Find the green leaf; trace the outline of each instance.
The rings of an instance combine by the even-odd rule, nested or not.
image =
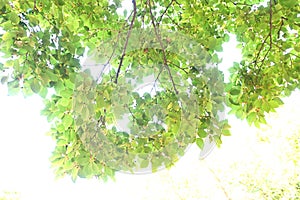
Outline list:
[[[208,48],[210,49],[214,49],[217,43],[217,40],[213,37],[209,38],[208,39]]]
[[[265,118],[266,117],[259,117],[259,122],[263,124],[267,124],[267,122]]]
[[[246,118],[249,125],[253,124],[256,120],[256,115],[258,115],[254,112],[252,112],[249,114],[248,115]]]
[[[230,94],[233,95],[239,95],[240,93],[240,89],[238,88],[233,88],[230,90]]]
[[[149,160],[142,160],[140,164],[141,169],[142,168],[145,168],[149,166]]]
[[[222,144],[222,141],[220,136],[214,135],[216,136],[213,136],[215,142],[218,147]]]
[[[63,124],[65,128],[66,129],[71,126],[73,122],[73,118],[69,115],[65,115],[65,117],[63,119]]]
[[[204,142],[202,138],[196,138],[196,143],[198,147],[202,150],[204,147]]]
[[[39,93],[40,96],[45,99],[48,93],[48,89],[46,87],[42,87]]]
[[[70,99],[62,98],[58,101],[58,104],[64,106],[62,107],[66,107],[70,105],[69,104],[71,103],[71,100]]]
[[[212,102],[208,102],[206,106],[206,110],[209,112],[212,112],[213,106]]]
[[[205,138],[207,136],[207,132],[205,130],[201,129],[199,129],[197,133],[200,138]]]
[[[37,16],[31,15],[27,15],[27,17],[28,17],[30,22],[34,25],[38,25],[39,24],[39,20],[38,20]]]
[[[20,91],[19,82],[18,80],[15,80],[7,83],[8,89],[8,95],[10,96],[17,95],[19,92]]]
[[[260,122],[259,121],[255,121],[254,124],[256,128],[260,128]]]
[[[269,104],[272,108],[276,108],[279,107],[279,103],[277,101],[273,100],[272,99],[269,103]]]
[[[75,182],[78,176],[79,168],[80,167],[74,167],[72,170],[71,174],[71,178],[73,182]]]
[[[8,76],[3,76],[1,79],[1,83],[4,84],[7,82],[8,78]]]
[[[272,100],[275,101],[276,101],[278,105],[283,105],[285,103],[278,97],[276,97]]]
[[[262,104],[262,108],[265,112],[269,112],[270,111],[270,107],[268,102],[264,101]]]
[[[20,22],[20,18],[17,13],[13,12],[12,11],[9,15],[9,19],[11,20],[12,24],[18,24]]]
[[[39,92],[41,88],[39,81],[37,79],[33,79],[31,83],[30,82],[30,87],[34,93],[39,93]]]
[[[65,4],[64,0],[55,0],[55,4],[59,6],[61,6],[65,5]]]
[[[85,121],[87,121],[89,117],[89,111],[87,107],[85,106],[83,106],[82,109],[81,113],[82,115],[82,119]]]
[[[227,136],[231,136],[231,134],[230,130],[222,130],[222,135]]]
[[[231,98],[229,97],[228,99],[231,104],[237,106],[241,105],[240,104],[236,102]]]
[[[227,34],[225,34],[224,37],[224,42],[229,42],[230,38],[231,37]]]

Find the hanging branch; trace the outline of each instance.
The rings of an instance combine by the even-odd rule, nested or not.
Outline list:
[[[171,1],[167,6],[164,11],[159,18],[159,20],[158,24],[160,24],[162,20],[164,15],[165,15],[169,8],[172,4],[174,1],[175,0],[171,0]]]
[[[128,43],[131,32],[133,28],[133,26],[136,16],[137,11],[136,4],[136,0],[132,0],[133,6],[133,15],[129,29],[127,35],[123,50],[123,51],[120,61],[117,71],[116,77],[115,80],[116,85],[118,80],[118,79],[121,68],[126,52],[126,50]]]
[[[174,24],[181,30],[184,30],[184,28],[179,25],[170,15],[169,16],[167,12],[166,15],[172,22]]]
[[[271,49],[271,47],[270,47],[264,56],[264,58],[260,61],[261,63],[258,70],[257,74],[259,74],[261,70],[262,66],[263,65],[265,60]]]
[[[154,28],[154,30],[156,37],[158,40],[159,41],[163,56],[163,58],[164,66],[167,70],[173,86],[175,93],[178,94],[178,92],[176,88],[175,83],[172,76],[170,69],[168,65],[166,56],[165,49],[162,42],[159,31],[156,26],[154,16],[152,12],[152,8],[151,5],[150,0],[147,0],[147,4],[148,4],[151,17],[151,21]],[[160,74],[163,69],[162,68],[158,75],[156,79],[156,80],[158,79]]]
[[[273,13],[272,8],[272,0],[270,0],[270,4],[269,19],[269,25],[270,29],[269,27],[270,31],[269,33],[270,39],[270,50],[272,47],[272,27],[273,29],[272,18]]]
[[[277,39],[280,39],[280,32],[284,24],[284,21],[283,17],[281,17],[280,26],[277,32]]]
[[[33,12],[34,11],[38,11],[36,4],[36,0],[34,0]]]
[[[168,62],[170,63],[180,70],[182,70],[185,74],[189,74],[188,73],[186,70],[189,68],[185,68],[181,67],[178,65],[170,61]]]
[[[256,78],[256,83],[258,80],[258,75],[260,72],[264,62],[271,49],[271,46],[269,48],[265,55],[264,56],[262,60],[259,60],[260,55],[266,43],[268,38],[270,38],[271,41],[271,36],[269,31],[269,33],[268,34],[263,41],[263,42],[254,61],[253,60],[254,66],[254,70],[255,70],[257,75]],[[261,63],[259,67],[258,65],[258,61],[259,62]],[[258,69],[256,72],[256,67],[258,67]],[[271,44],[271,43],[270,41],[270,46]]]
[[[137,123],[138,121],[137,117],[133,114],[133,113],[129,106],[127,104],[124,106],[128,108],[128,110],[133,118],[133,121],[134,119]]]
[[[105,69],[108,64],[109,66],[109,64],[115,53],[119,39],[121,34],[121,30],[118,31],[117,39],[114,45],[113,50],[113,51],[110,56],[106,63],[104,64],[102,69],[98,77],[97,78],[96,83],[99,83],[100,79],[101,79]],[[132,15],[133,14],[133,10],[127,19],[126,22],[127,22]],[[126,27],[127,23],[125,23],[122,28],[122,30]],[[100,29],[103,30],[112,30],[110,29]],[[112,78],[110,74],[110,78],[112,82]]]
[[[261,68],[267,56],[272,48],[272,30],[273,26],[272,21],[272,0],[270,0],[270,4],[269,19],[269,33],[263,42],[263,43],[260,49],[255,61],[255,65],[257,66],[258,59],[261,52],[265,43],[266,43],[268,36],[270,39],[270,46],[268,50],[261,61],[260,60],[261,64],[259,67],[258,72],[258,74],[261,70]]]
[[[279,45],[275,43],[272,44],[283,52],[287,51],[285,50],[287,49],[285,49]],[[300,59],[300,56],[294,53],[290,52],[288,54],[295,56],[295,57]]]
[[[254,65],[257,66],[258,60],[264,46],[267,40],[270,36],[270,32],[265,38],[263,41],[263,42],[260,48],[256,57],[254,61]]]
[[[238,5],[243,6],[245,6],[252,7],[252,5],[244,3],[240,3],[235,1],[230,1],[233,5],[238,6]]]

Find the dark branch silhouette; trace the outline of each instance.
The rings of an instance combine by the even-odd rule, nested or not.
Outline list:
[[[116,85],[118,80],[119,75],[122,65],[126,52],[127,47],[128,43],[131,33],[133,26],[136,16],[137,10],[136,5],[136,1],[134,0],[132,0],[133,6],[133,15],[129,29],[127,35],[123,50],[122,55],[120,59],[120,61],[117,71],[115,81]]]
[[[174,1],[175,0],[171,0],[171,1],[167,6],[164,11],[159,18],[159,20],[158,24],[160,24],[162,20],[164,15],[165,15],[169,8],[172,4]]]
[[[151,21],[153,26],[156,37],[158,40],[162,51],[163,57],[164,68],[168,69],[167,70],[174,89],[175,93],[178,94],[178,92],[176,88],[176,86],[173,79],[170,69],[168,65],[167,59],[166,57],[165,48],[162,42],[159,31],[156,25],[153,13],[152,14],[152,9],[151,5],[150,0],[148,0],[147,3],[148,4],[151,17]],[[163,69],[163,68],[162,68],[157,77],[156,80],[158,79],[160,74]]]
[[[273,13],[272,8],[272,0],[270,2],[269,20],[269,25],[270,29],[269,27],[270,31],[269,29],[270,43],[270,49],[272,49],[272,30],[273,26],[272,21],[272,17]]]

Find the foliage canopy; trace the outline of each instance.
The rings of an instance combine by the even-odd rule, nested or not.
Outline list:
[[[35,93],[45,99],[45,108],[42,112],[52,124],[50,133],[57,142],[51,161],[58,176],[69,174],[74,181],[77,177],[98,177],[104,179],[114,176],[115,170],[134,171],[149,167],[154,171],[163,166],[170,166],[182,155],[189,144],[196,142],[199,147],[203,148],[204,138],[209,138],[220,145],[222,135],[229,135],[229,124],[219,115],[224,109],[224,102],[238,118],[245,119],[251,124],[258,126],[265,122],[265,113],[272,112],[283,103],[280,98],[290,95],[292,91],[299,87],[300,65],[300,41],[299,37],[300,21],[300,0],[271,0],[264,6],[257,0],[234,1],[230,0],[220,1],[215,0],[209,1],[177,0],[166,1],[154,0],[132,1],[132,10],[125,10],[121,16],[118,11],[121,7],[121,0],[106,1],[86,0],[65,1],[17,0],[12,1],[0,0],[1,53],[6,60],[0,67],[2,84],[7,84],[10,96],[22,92],[26,97]],[[224,83],[223,75],[216,67],[207,67],[208,63],[216,66],[220,61],[216,53],[222,51],[222,43],[229,41],[229,33],[236,35],[242,52],[242,61],[230,67],[230,83]],[[83,68],[79,60],[87,55],[102,64],[103,69],[97,78],[93,77],[94,73]],[[141,93],[134,89],[143,83],[143,78],[155,74],[151,92]],[[116,121],[122,118],[125,112],[128,116],[130,133],[116,126]],[[47,95],[52,87],[54,94]],[[155,82],[160,84],[157,90]],[[156,91],[152,95],[153,87]]]

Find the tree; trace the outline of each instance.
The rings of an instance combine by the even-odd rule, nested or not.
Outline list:
[[[104,179],[114,176],[115,171],[139,172],[145,169],[157,170],[162,167],[169,167],[182,155],[189,144],[196,142],[199,147],[203,149],[205,137],[220,145],[222,135],[230,135],[228,122],[224,118],[224,103],[231,108],[230,113],[259,127],[260,123],[265,123],[265,113],[272,112],[283,103],[280,99],[299,87],[299,52],[300,2],[293,0],[271,0],[265,5],[256,0],[234,1],[202,1],[180,0],[161,1],[157,0],[132,1],[132,10],[124,10],[124,14],[120,16],[121,1],[98,1],[94,0],[74,1],[0,0],[1,50],[6,60],[0,67],[2,71],[1,80],[2,84],[7,84],[10,96],[21,92],[26,96],[38,94],[45,99],[45,108],[42,112],[52,125],[50,132],[57,144],[51,160],[58,176],[69,174],[74,181],[78,177],[98,177]],[[229,83],[224,83],[222,72],[215,67],[220,61],[216,53],[222,51],[222,44],[229,40],[229,33],[236,35],[243,57],[241,63],[235,63],[230,69],[231,75]],[[151,89],[138,89],[149,76]],[[128,121],[127,127],[120,127],[120,121],[126,116]],[[91,58],[83,65],[89,69],[84,70],[80,62],[83,57]],[[96,71],[91,70],[90,64],[98,63]]]

